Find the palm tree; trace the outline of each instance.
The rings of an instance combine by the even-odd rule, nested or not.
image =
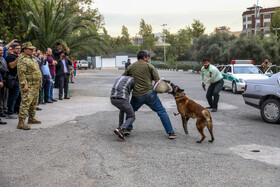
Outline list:
[[[26,10],[22,20],[23,25],[27,31],[27,35],[26,39],[31,41],[37,47],[42,50],[45,50],[49,47],[54,47],[57,42],[61,42],[64,46],[70,49],[72,54],[78,53],[80,49],[93,55],[101,52],[106,50],[106,44],[100,35],[98,34],[97,29],[90,29],[92,28],[96,28],[100,21],[99,21],[97,16],[83,16],[79,11],[74,11],[76,3],[75,1],[53,0],[25,0],[25,8]]]

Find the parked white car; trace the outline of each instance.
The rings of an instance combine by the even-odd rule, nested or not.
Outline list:
[[[230,65],[226,65],[221,72],[224,80],[224,85],[223,89],[227,88],[232,89],[233,94],[234,93],[243,92],[245,88],[245,81],[249,79],[266,79],[268,78],[257,66],[253,65],[253,61],[251,60],[232,60],[232,62]]]
[[[87,69],[89,66],[88,62],[84,60],[80,60],[82,61],[79,61],[78,68],[81,69],[83,68],[87,70]]]

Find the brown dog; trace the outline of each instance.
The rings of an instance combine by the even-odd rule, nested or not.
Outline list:
[[[171,83],[172,90],[173,91],[169,93],[172,94],[176,100],[177,108],[181,116],[182,120],[183,127],[186,134],[188,134],[187,125],[188,120],[191,118],[197,118],[196,125],[198,130],[202,137],[201,138],[197,143],[201,143],[205,138],[205,136],[203,132],[203,130],[205,126],[207,127],[209,131],[211,136],[211,140],[209,140],[209,142],[213,142],[214,140],[214,136],[212,131],[213,127],[212,119],[209,111],[207,110],[203,107],[192,100],[187,98],[185,94],[183,89],[181,89],[177,86]]]

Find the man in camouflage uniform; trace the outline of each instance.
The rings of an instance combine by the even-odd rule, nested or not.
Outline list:
[[[36,108],[38,104],[39,92],[39,90],[42,84],[42,75],[38,64],[35,59],[32,58],[32,53],[34,48],[36,47],[32,46],[31,42],[27,42],[23,44],[22,45],[23,53],[22,55],[18,61],[17,65],[17,69],[20,87],[21,96],[22,98],[20,106],[19,117],[19,122],[17,127],[18,129],[29,130],[31,127],[25,124],[25,120],[28,114],[29,114],[28,124],[40,124],[42,123],[34,118],[36,113]]]

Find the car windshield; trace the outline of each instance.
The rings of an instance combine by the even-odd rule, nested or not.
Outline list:
[[[81,63],[86,64],[88,63],[84,61]]]
[[[262,74],[262,73],[257,67],[253,66],[234,66],[234,73],[237,74]]]

